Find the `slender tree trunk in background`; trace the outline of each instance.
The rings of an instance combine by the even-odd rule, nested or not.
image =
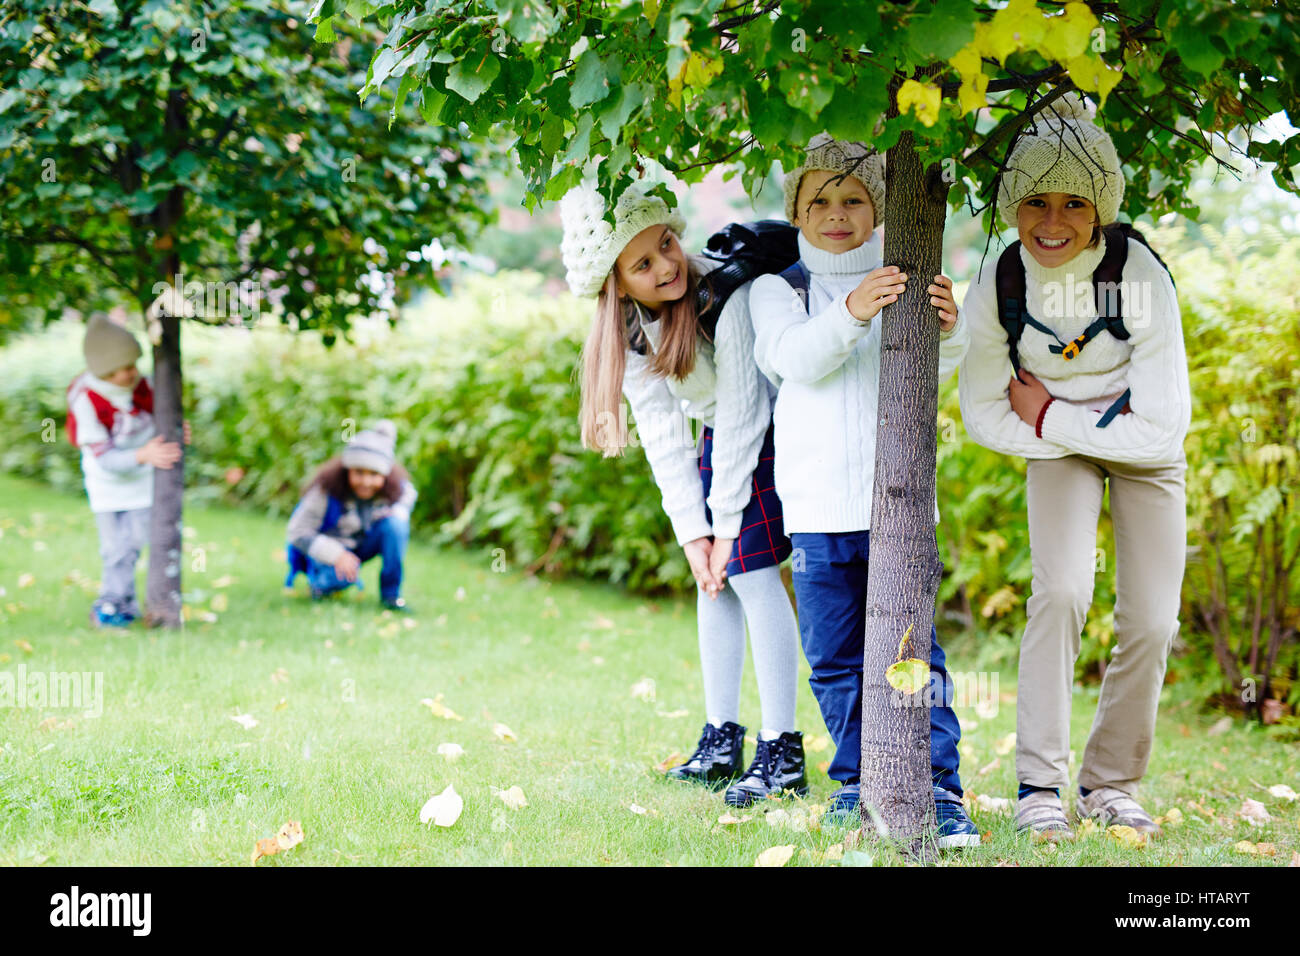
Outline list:
[[[148,619],[152,626],[178,627],[181,623],[182,503],[184,479],[184,450],[182,456],[171,469],[155,469],[149,545],[150,549],[146,594]],[[162,338],[153,348],[154,417],[158,433],[168,442],[180,443],[182,448],[182,386],[180,356],[180,316],[161,316]]]
[[[150,531],[150,554],[146,590],[149,622],[152,626],[179,627],[182,622],[181,584],[184,459],[180,325],[183,315],[171,315],[171,308],[158,315],[162,335],[154,345],[154,414],[157,431],[165,441],[179,443],[183,454],[170,470],[155,469]],[[155,236],[154,249],[164,253],[159,262],[160,280],[174,286],[180,283],[181,263],[178,247],[178,234],[184,212],[185,189],[175,185],[150,215]],[[171,86],[163,122],[173,154],[186,147],[189,130],[186,93],[179,77],[183,61],[178,57],[171,69]],[[176,287],[175,304],[179,307],[185,289]]]
[[[947,188],[936,167],[922,168],[909,131],[887,153],[884,263],[898,266],[909,276],[904,296],[882,310],[880,384],[867,594],[862,721],[862,801],[878,811],[891,836],[916,853],[922,852],[922,837],[933,826],[935,813],[931,789],[930,731],[926,689],[907,697],[895,692],[885,679],[886,669],[896,660],[900,641],[910,626],[911,651],[903,655],[929,661],[931,627],[942,570],[937,551],[934,521],[937,441],[938,321],[926,288],[940,271]]]

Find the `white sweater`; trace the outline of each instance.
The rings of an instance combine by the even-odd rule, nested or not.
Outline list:
[[[1170,276],[1142,243],[1130,239],[1122,280],[1122,311],[1130,338],[1125,342],[1102,330],[1070,361],[1048,350],[1057,341],[1027,325],[1018,345],[1022,367],[1037,376],[1055,399],[1044,416],[1041,437],[1013,411],[1007,394],[1012,371],[1006,334],[998,320],[995,282],[996,262],[987,262],[970,287],[961,308],[971,329],[972,347],[961,369],[959,395],[965,429],[977,443],[999,452],[1036,459],[1059,458],[1074,454],[1130,464],[1166,464],[1183,459],[1183,441],[1190,422],[1190,388],[1178,304]],[[1096,250],[1086,250],[1064,265],[1049,269],[1039,265],[1022,246],[1020,252],[1026,271],[1026,302],[1028,313],[1068,343],[1096,318],[1091,276],[1105,252],[1104,238]],[[1118,414],[1103,428],[1096,427],[1100,417],[1126,389],[1131,389],[1130,414]]]
[[[133,390],[112,384],[86,371],[70,390],[70,411],[75,420],[77,442],[80,448],[84,481],[92,512],[113,512],[151,508],[153,495],[154,466],[136,462],[134,453],[157,433],[153,415],[146,412],[131,415]],[[100,421],[86,392],[87,388],[96,392],[117,409],[111,434]]]
[[[774,414],[776,426],[776,488],[782,503],[786,533],[832,533],[869,530],[873,492],[880,358],[879,322],[860,322],[847,310],[847,297],[867,273],[882,265],[882,243],[878,233],[856,250],[835,254],[814,247],[800,235],[801,260],[811,275],[807,308],[780,276],[761,276],[752,283],[750,307],[756,331],[755,356],[759,367],[779,388]],[[965,319],[959,318],[952,331],[940,335],[939,376],[941,381],[953,375],[969,343]],[[923,281],[913,275],[908,282]]]
[[[671,521],[679,545],[709,535],[731,539],[739,536],[742,513],[751,496],[752,477],[765,433],[771,422],[771,386],[763,378],[753,360],[753,329],[748,310],[748,286],[741,286],[729,297],[718,320],[714,344],[699,338],[694,369],[684,380],[658,378],[649,371],[649,357],[628,351],[623,390],[630,404],[640,440],[663,498],[663,507]],[[713,428],[712,481],[708,503],[713,519],[712,525],[706,520],[696,441],[691,440],[686,418],[696,419]],[[659,322],[642,315],[640,325],[652,352],[659,347],[662,329]],[[704,274],[720,265],[715,261],[692,256],[691,261],[699,273]]]

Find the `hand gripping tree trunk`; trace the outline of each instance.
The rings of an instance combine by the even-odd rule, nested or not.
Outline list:
[[[899,266],[909,277],[904,295],[882,310],[880,379],[866,611],[861,747],[862,802],[876,809],[890,834],[916,853],[935,816],[931,787],[930,731],[926,689],[907,696],[894,690],[886,680],[886,669],[898,658],[901,638],[910,630],[910,656],[928,663],[931,627],[942,569],[937,552],[934,517],[937,427],[938,319],[925,289],[940,271],[947,188],[936,167],[923,168],[909,131],[887,153],[884,263]]]

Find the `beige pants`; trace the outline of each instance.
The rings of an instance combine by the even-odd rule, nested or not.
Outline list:
[[[1069,735],[1074,667],[1093,590],[1097,528],[1107,479],[1116,551],[1115,643],[1101,688],[1099,704],[1080,767],[1079,786],[1090,789],[1108,786],[1131,793],[1147,770],[1168,652],[1179,627],[1178,617],[1186,551],[1185,462],[1160,466],[1134,466],[1072,455],[1062,459],[1028,461],[1027,501],[1032,563],[1032,589],[1019,661],[1016,763],[1019,782],[1035,786],[1065,788],[1069,781]]]

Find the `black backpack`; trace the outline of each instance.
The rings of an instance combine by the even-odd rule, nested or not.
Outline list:
[[[759,275],[780,273],[788,282],[792,279],[785,274],[800,258],[797,227],[779,220],[764,220],[759,222],[729,224],[709,238],[701,255],[723,264],[702,277],[697,290],[697,313],[701,331],[710,342],[714,340],[718,321],[726,302],[736,290]],[[646,355],[646,344],[634,323],[630,346],[637,353]],[[805,273],[802,286],[806,292],[807,282]]]

